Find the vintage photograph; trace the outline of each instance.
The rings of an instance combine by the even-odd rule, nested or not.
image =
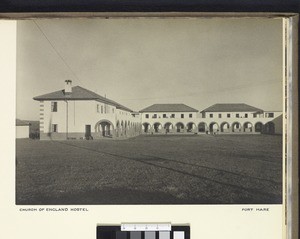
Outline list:
[[[126,17],[120,18],[86,18],[17,20],[16,143],[16,205],[89,205],[112,204],[282,204],[283,155],[283,41],[282,20],[278,18],[219,18],[189,17],[183,18]]]

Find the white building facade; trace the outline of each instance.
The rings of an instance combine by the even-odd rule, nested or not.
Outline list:
[[[126,107],[79,86],[72,87],[72,82],[68,79],[65,83],[65,88],[66,89],[35,97],[34,100],[40,101],[40,139],[94,139],[106,137],[131,137],[139,134],[141,128],[139,115],[133,114],[133,111]]]
[[[261,109],[245,104],[216,104],[200,112],[198,123],[198,131],[204,133],[229,133],[234,134],[245,133],[255,133],[278,134],[282,134],[282,112],[274,111],[270,111],[266,112]]]
[[[199,112],[198,110],[184,104],[154,104],[144,109],[139,112],[135,112],[128,108],[116,102],[79,86],[72,87],[72,81],[66,79],[64,90],[57,91],[47,94],[35,97],[33,99],[39,101],[40,127],[40,139],[52,139],[56,140],[75,139],[123,138],[132,137],[141,134],[244,134],[282,134],[282,112],[274,111],[267,111],[245,104],[215,104]]]
[[[195,109],[184,104],[155,104],[151,106],[144,109],[140,111],[141,115],[142,125],[142,133],[181,133],[192,132],[197,133],[197,128],[195,124],[197,118],[198,110]]]
[[[142,122],[142,133],[150,134],[159,133],[181,133],[214,134],[258,134],[262,133],[269,134],[282,134],[282,112],[274,111],[264,111],[261,109],[245,104],[216,104],[200,112],[188,106],[181,104],[156,104],[140,111]]]

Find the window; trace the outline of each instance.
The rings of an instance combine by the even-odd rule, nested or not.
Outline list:
[[[181,118],[184,118],[184,114],[181,114]]]
[[[114,108],[112,108],[112,113],[114,113]]]
[[[192,118],[192,114],[189,114],[189,118]]]
[[[101,105],[101,114],[103,114],[103,105]]]
[[[218,117],[221,118],[222,118],[222,114],[218,114]]]
[[[206,118],[206,113],[204,111],[202,114],[202,118]]]
[[[256,118],[257,116],[257,114],[255,112],[253,115],[253,118]]]
[[[171,114],[171,118],[175,118],[175,114]]]
[[[163,118],[167,118],[167,115],[165,114],[163,114]]]
[[[97,113],[101,112],[100,111],[100,107],[98,103],[97,105]]]
[[[147,114],[146,113],[145,118],[149,118],[149,114]]]
[[[274,113],[268,113],[268,118],[273,118],[274,117]]]
[[[209,114],[210,118],[213,118],[213,114]]]
[[[56,124],[52,124],[52,132],[58,132],[58,125]]]
[[[236,118],[239,118],[239,114],[236,114]]]
[[[157,118],[157,114],[155,114],[151,117],[153,118]]]
[[[57,102],[51,102],[51,112],[57,112]]]
[[[230,118],[232,116],[229,114],[227,114],[227,118]]]
[[[248,114],[246,112],[245,117],[246,118],[248,118]]]

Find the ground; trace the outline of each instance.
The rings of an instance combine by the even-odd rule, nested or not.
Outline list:
[[[16,156],[16,203],[20,205],[39,204],[66,204],[193,204],[277,204],[282,202],[282,137],[275,135],[201,135],[177,136],[155,135],[141,136],[125,140],[115,140],[111,139],[95,140],[42,141],[27,139],[17,139]]]

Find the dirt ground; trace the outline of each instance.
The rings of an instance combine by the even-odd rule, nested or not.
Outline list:
[[[152,136],[140,136],[125,140],[118,140],[108,139],[87,141],[83,140],[53,141],[45,141],[26,139],[18,139],[16,150],[16,203],[20,205],[33,205],[106,204],[277,204],[282,202],[282,137],[275,135],[181,135],[154,135]]]

